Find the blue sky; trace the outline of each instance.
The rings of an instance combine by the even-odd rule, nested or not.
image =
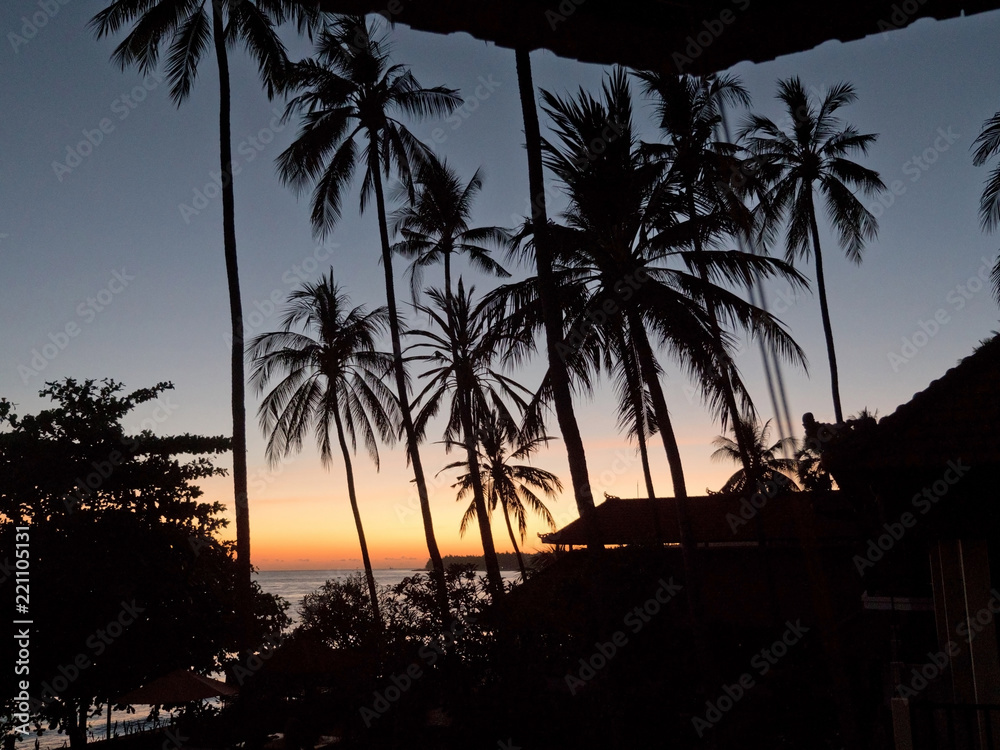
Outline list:
[[[85,24],[101,5],[73,0],[63,5],[14,0],[0,8],[0,90],[6,113],[0,125],[0,163],[4,189],[0,212],[0,393],[27,414],[44,406],[36,394],[45,379],[113,377],[134,389],[167,379],[177,386],[167,401],[135,415],[163,433],[229,434],[228,303],[222,250],[221,201],[213,187],[217,158],[217,85],[213,58],[206,58],[189,102],[174,108],[163,83],[109,63],[114,40],[95,41]],[[976,211],[986,169],[972,166],[970,147],[984,121],[1000,107],[995,71],[1000,61],[1000,13],[940,22],[926,20],[900,31],[845,44],[834,42],[768,63],[734,67],[754,97],[754,110],[777,119],[781,114],[774,97],[776,80],[794,74],[819,91],[843,79],[855,84],[859,101],[842,111],[846,120],[880,137],[866,160],[895,191],[874,209],[881,227],[859,267],[848,262],[820,220],[845,413],[867,407],[886,415],[948,369],[997,327],[997,306],[982,278],[996,258],[998,238],[981,234]],[[309,231],[307,194],[297,198],[277,181],[273,160],[294,137],[295,123],[282,124],[257,84],[253,65],[238,51],[232,57],[236,223],[247,332],[256,334],[275,326],[273,299],[282,300],[302,278],[316,279],[330,264],[355,303],[384,304],[374,213],[358,216],[353,192],[340,227],[320,246]],[[409,64],[422,84],[458,87],[468,103],[448,121],[412,123],[412,129],[466,176],[483,165],[487,182],[475,213],[478,223],[507,225],[527,212],[526,166],[512,52],[459,34],[438,37],[398,28],[393,34],[395,60]],[[254,416],[259,399],[252,393],[247,404],[250,425],[251,519],[256,535],[313,517],[329,525],[314,533],[339,539],[345,553],[322,562],[352,561],[350,519],[336,465],[325,475],[312,449],[276,470],[268,470]],[[407,513],[408,476],[400,450],[384,452],[382,473],[376,476],[362,460],[376,559],[386,561],[423,556],[417,514]],[[812,294],[795,298],[779,285],[768,290],[773,308],[809,356],[810,374],[784,369],[794,419],[811,410],[821,420],[833,420],[818,301]],[[579,408],[596,491],[631,496],[640,480],[639,461],[617,433],[610,394],[601,390]],[[722,484],[729,468],[708,461],[717,430],[682,375],[670,368],[664,381],[693,492]],[[605,70],[539,52],[533,54],[535,84],[559,93],[598,86]],[[443,477],[432,495],[444,551],[472,551],[475,539],[457,540],[459,508]],[[762,414],[772,416],[757,352],[751,348],[739,359]],[[670,494],[662,450],[652,447],[657,492]],[[560,443],[537,461],[569,479]],[[429,445],[426,460],[432,474],[447,461],[439,446]],[[561,523],[576,515],[567,495],[552,507]],[[205,486],[211,497],[225,501],[230,486],[224,481]],[[318,542],[299,567],[320,566]],[[530,386],[541,376],[537,364],[522,374]],[[275,553],[264,566],[295,563]],[[307,51],[303,43],[290,40],[294,57]],[[480,290],[493,282],[476,276]],[[45,26],[24,27],[44,16]]]

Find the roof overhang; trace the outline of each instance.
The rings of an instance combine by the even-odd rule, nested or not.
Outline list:
[[[742,61],[765,62],[780,56],[806,51],[832,39],[846,42],[902,28],[921,18],[947,19],[1000,8],[999,0],[878,0],[842,0],[836,3],[805,3],[789,0],[709,0],[705,2],[668,1],[624,2],[617,0],[353,0],[320,0],[321,10],[338,13],[375,14],[417,30],[446,34],[460,32],[509,48],[547,49],[559,56],[590,63],[613,64],[665,72],[707,73],[725,70]]]

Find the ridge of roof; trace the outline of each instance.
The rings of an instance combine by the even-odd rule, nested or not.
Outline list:
[[[994,334],[991,338],[981,342],[972,353],[962,358],[952,367],[939,377],[931,381],[924,389],[913,394],[910,400],[900,405],[891,413],[881,418],[878,422],[879,429],[901,430],[912,420],[920,416],[928,406],[938,399],[946,396],[963,381],[978,375],[980,368],[986,368],[990,365],[1000,365],[1000,335]]]

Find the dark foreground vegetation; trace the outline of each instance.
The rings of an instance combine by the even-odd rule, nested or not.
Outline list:
[[[839,748],[837,719],[822,641],[814,625],[792,620],[776,624],[752,620],[711,625],[704,634],[714,654],[708,673],[698,664],[685,614],[685,591],[676,575],[682,567],[676,549],[630,548],[595,554],[581,551],[564,556],[523,585],[513,586],[500,607],[487,606],[487,586],[467,568],[450,568],[448,581],[454,619],[445,627],[436,618],[434,588],[428,576],[417,575],[392,589],[380,589],[383,631],[373,628],[364,577],[329,583],[305,601],[301,625],[272,652],[264,654],[260,669],[242,683],[240,696],[218,720],[251,746],[260,746],[269,733],[285,732],[287,747],[311,747],[338,737],[338,746],[364,748],[464,748],[529,747],[627,748],[645,746],[653,736],[670,747]],[[870,656],[859,641],[851,657]],[[862,717],[870,729],[876,715]]]
[[[449,567],[457,565],[464,566],[470,566],[476,570],[486,570],[485,561],[483,555],[444,555],[443,560],[444,564]],[[516,554],[499,552],[497,556],[498,563],[501,570],[506,571],[518,570],[518,562]],[[526,563],[529,567],[533,565],[537,555],[525,554],[524,558]],[[432,563],[429,559],[423,568],[429,571],[433,569]]]
[[[237,616],[235,550],[215,537],[224,525],[218,504],[203,503],[194,481],[219,473],[209,457],[229,448],[228,439],[188,435],[160,437],[150,429],[170,406],[168,383],[124,394],[120,383],[67,380],[44,389],[54,406],[36,415],[18,416],[10,402],[0,401],[3,485],[0,491],[3,551],[14,550],[16,529],[30,529],[31,617],[42,625],[30,631],[29,705],[21,711],[17,674],[4,672],[4,730],[63,731],[74,748],[85,744],[87,720],[118,704],[117,697],[177,668],[223,673],[239,694],[218,708],[196,702],[185,705],[173,731],[123,738],[123,743],[143,747],[262,747],[280,732],[286,747],[308,747],[337,737],[343,747],[398,747],[402,740],[420,747],[491,748],[509,740],[512,746],[632,747],[654,731],[678,747],[701,743],[699,733],[723,739],[750,731],[760,747],[800,746],[820,728],[834,732],[818,638],[795,637],[803,642],[776,667],[755,677],[755,690],[739,683],[741,673],[752,670],[758,645],[782,634],[769,625],[708,628],[716,657],[706,673],[692,647],[681,560],[676,548],[637,547],[604,552],[536,555],[536,572],[492,602],[488,586],[471,565],[448,568],[449,618],[442,620],[433,577],[419,573],[391,588],[379,586],[376,620],[365,575],[330,582],[305,598],[298,627],[288,631],[287,603],[255,590],[253,629],[244,631]],[[738,689],[747,694],[723,719],[719,702]],[[6,664],[17,663],[19,644],[8,638],[0,646]],[[13,601],[14,576],[5,576],[0,590]],[[155,415],[128,430],[143,413]]]

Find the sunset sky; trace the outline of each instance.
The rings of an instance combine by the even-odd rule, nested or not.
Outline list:
[[[47,379],[111,377],[133,390],[169,379],[176,386],[164,403],[141,408],[130,426],[139,430],[146,419],[160,433],[229,434],[229,311],[222,249],[221,198],[211,196],[217,156],[218,89],[213,57],[205,57],[191,98],[177,110],[159,80],[116,68],[108,59],[118,39],[95,41],[85,24],[102,4],[72,1],[51,14],[35,1],[15,0],[0,7],[0,94],[6,110],[0,128],[3,198],[0,204],[0,395],[14,401],[23,415],[47,406],[36,394]],[[977,204],[987,169],[973,167],[970,148],[984,121],[999,108],[1000,12],[942,22],[923,20],[904,30],[845,44],[835,42],[766,64],[735,66],[754,98],[754,110],[778,120],[782,116],[773,96],[777,79],[795,74],[820,91],[843,79],[855,84],[859,100],[841,113],[862,131],[881,134],[866,163],[895,191],[872,208],[880,222],[879,238],[868,246],[861,267],[846,261],[820,219],[845,413],[868,407],[885,416],[947,370],[997,327],[997,306],[982,279],[995,261],[998,240],[979,231]],[[236,50],[231,57],[237,237],[247,334],[251,336],[277,327],[273,302],[330,268],[356,304],[385,304],[374,211],[359,217],[353,191],[339,229],[321,246],[310,234],[308,194],[297,198],[276,177],[273,160],[293,139],[297,124],[277,120],[283,103],[266,101],[248,58]],[[411,129],[466,177],[483,165],[487,181],[474,215],[478,223],[511,226],[528,212],[526,167],[513,52],[459,34],[440,37],[397,28],[392,34],[395,61],[410,65],[421,84],[458,87],[468,103],[448,120],[411,123]],[[324,472],[312,445],[276,468],[268,468],[256,417],[259,395],[248,394],[251,525],[254,564],[263,569],[352,568],[360,562],[340,461]],[[422,567],[428,557],[410,475],[399,447],[383,450],[380,474],[362,453],[355,464],[364,522],[376,567]],[[777,284],[769,290],[772,307],[810,357],[810,373],[784,368],[792,412],[797,422],[806,411],[832,422],[829,376],[816,297],[795,298]],[[634,496],[642,478],[637,454],[617,432],[613,398],[607,389],[577,403],[595,495]],[[734,468],[710,462],[711,441],[719,432],[684,376],[670,365],[664,383],[684,459],[689,492],[717,489]],[[475,532],[461,539],[451,474],[434,475],[451,459],[437,443],[423,447],[439,544],[446,555],[481,551]],[[532,56],[536,85],[560,93],[598,87],[605,69],[536,52]],[[773,416],[757,350],[749,346],[739,360],[763,417]],[[556,442],[534,462],[569,480],[562,443]],[[659,441],[650,446],[657,492],[669,496],[671,483]],[[231,477],[204,483],[207,498],[232,504]],[[571,494],[549,505],[560,526],[577,517]],[[656,138],[647,106],[635,92],[646,139]],[[537,361],[518,376],[535,388],[543,371]],[[539,523],[531,524],[526,548],[538,549]],[[467,272],[481,292],[496,282]],[[495,535],[499,550],[510,549],[502,525]],[[308,48],[288,35],[293,58]]]

